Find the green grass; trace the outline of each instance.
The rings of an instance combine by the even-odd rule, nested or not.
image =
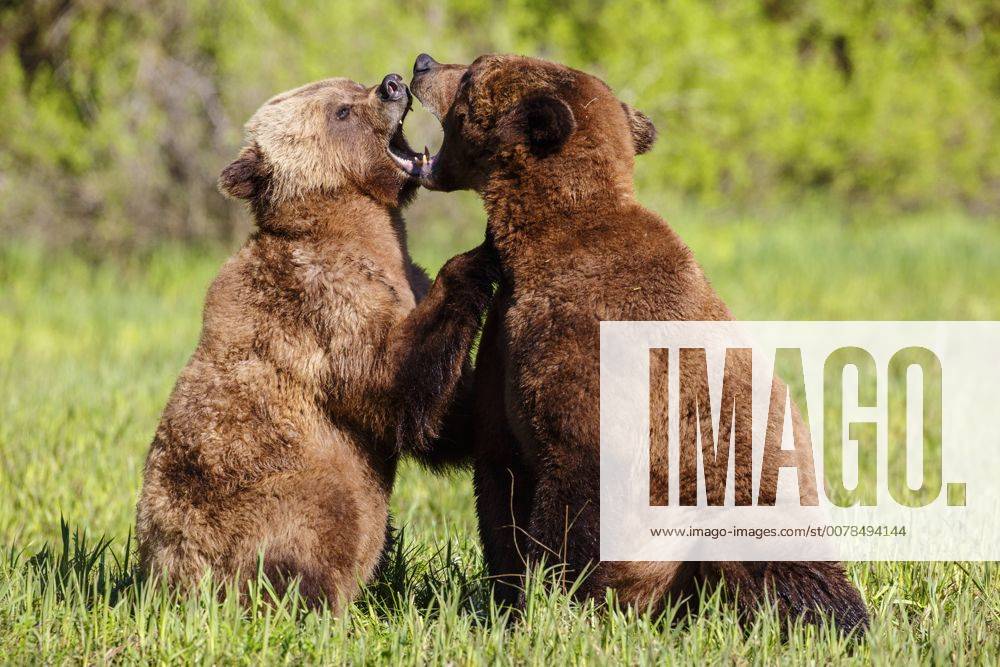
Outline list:
[[[398,480],[393,513],[405,532],[388,573],[343,617],[303,611],[293,596],[271,606],[257,601],[247,609],[217,601],[209,587],[183,600],[132,579],[129,538],[145,452],[170,388],[196,342],[204,291],[226,252],[165,248],[140,259],[92,262],[23,245],[0,246],[0,661],[50,663],[115,661],[226,663],[288,662],[517,663],[811,662],[998,662],[1000,651],[1000,573],[996,564],[906,563],[852,564],[849,569],[873,612],[870,638],[853,648],[822,629],[794,629],[786,643],[774,618],[766,616],[744,636],[730,611],[709,595],[706,612],[680,626],[616,611],[600,613],[534,587],[526,617],[517,625],[505,624],[485,599],[469,476],[436,477],[407,464]],[[712,281],[741,319],[1000,319],[1000,226],[944,216],[851,226],[804,214],[793,219],[719,224],[706,219],[680,217],[672,221],[695,250]],[[459,247],[438,229],[412,232],[415,256],[434,268]],[[471,244],[480,233],[474,229],[462,237]]]

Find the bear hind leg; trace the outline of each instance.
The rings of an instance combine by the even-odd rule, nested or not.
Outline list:
[[[751,622],[764,604],[773,604],[784,622],[793,622],[798,619],[811,624],[820,624],[824,617],[844,635],[863,636],[867,630],[869,621],[867,609],[859,592],[848,579],[840,562],[811,562],[759,562],[706,564],[707,581],[722,580],[726,596],[736,603],[741,619],[745,623]]]

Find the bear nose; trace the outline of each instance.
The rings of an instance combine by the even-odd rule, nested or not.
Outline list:
[[[434,66],[438,64],[431,56],[426,53],[420,53],[415,60],[413,68],[413,73],[416,75],[430,70]]]
[[[403,97],[405,88],[402,82],[402,77],[398,74],[392,73],[385,77],[379,87],[378,91],[381,98],[386,101],[396,101]]]

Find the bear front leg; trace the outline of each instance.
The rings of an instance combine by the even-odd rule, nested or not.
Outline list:
[[[467,363],[454,393],[454,397],[442,418],[441,426],[437,436],[429,447],[409,452],[422,464],[436,471],[441,471],[451,468],[467,467],[472,463],[473,449],[472,439],[473,434],[474,382],[472,368]]]
[[[460,388],[474,339],[493,293],[493,285],[499,278],[499,263],[492,245],[485,242],[476,248],[453,258],[443,266],[427,295],[405,319],[394,336],[391,349],[393,400],[396,412],[395,439],[399,450],[433,462],[435,441],[446,425],[461,433],[463,417],[460,412],[451,423],[446,424],[448,411]],[[459,438],[460,442],[468,442],[468,438]]]

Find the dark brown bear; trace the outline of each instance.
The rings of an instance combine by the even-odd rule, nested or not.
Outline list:
[[[220,189],[250,203],[258,227],[241,250],[224,265],[207,294],[200,344],[173,389],[147,459],[137,522],[142,566],[148,572],[187,587],[211,570],[218,579],[241,582],[255,575],[260,552],[265,572],[281,591],[296,577],[309,601],[341,609],[373,574],[385,544],[389,500],[400,450],[441,462],[449,447],[429,443],[446,421],[457,429],[468,414],[446,415],[492,290],[492,249],[474,250],[449,260],[432,286],[407,253],[401,208],[417,186],[394,166],[387,149],[411,155],[400,130],[410,99],[398,74],[369,89],[344,78],[320,81],[274,97],[247,124],[248,145],[221,174]]]
[[[475,376],[475,489],[481,536],[489,572],[500,582],[495,595],[516,604],[526,564],[558,560],[570,579],[588,571],[577,595],[601,600],[610,587],[620,601],[642,608],[660,609],[668,597],[688,596],[697,584],[724,579],[745,618],[750,618],[765,596],[775,600],[786,616],[815,620],[819,611],[833,616],[845,631],[867,626],[866,606],[838,563],[811,562],[735,563],[599,562],[599,322],[603,320],[731,320],[732,315],[706,279],[687,246],[664,221],[635,201],[632,175],[634,155],[648,151],[656,137],[654,126],[645,116],[619,101],[602,80],[561,65],[524,57],[497,55],[480,56],[472,65],[441,65],[425,54],[414,63],[413,93],[443,122],[444,142],[438,155],[417,160],[397,159],[397,164],[432,190],[473,189],[480,194],[488,215],[488,230],[502,263],[503,278],[483,333]],[[666,429],[666,409],[651,416],[651,429]],[[682,493],[696,482],[693,476],[682,479]]]

